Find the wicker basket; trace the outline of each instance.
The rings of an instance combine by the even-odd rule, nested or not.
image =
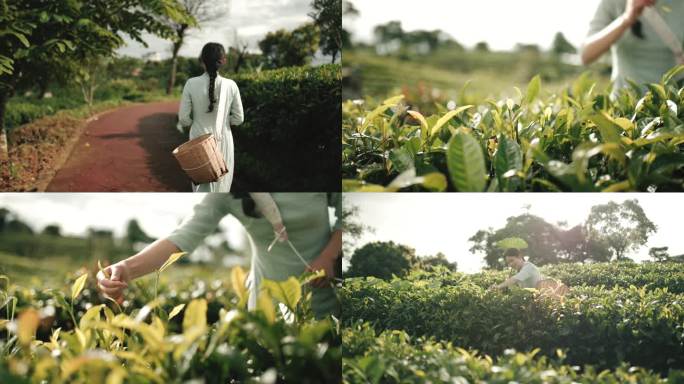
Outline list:
[[[213,135],[209,133],[200,136],[179,146],[172,152],[182,168],[195,184],[202,184],[210,182],[215,182],[228,172],[225,162],[221,153],[218,149],[216,141]]]

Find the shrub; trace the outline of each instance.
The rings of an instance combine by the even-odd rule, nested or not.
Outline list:
[[[568,361],[573,364],[592,364],[602,367],[613,367],[623,361],[664,372],[671,368],[684,368],[684,295],[671,293],[659,288],[651,290],[635,287],[608,289],[601,287],[575,287],[563,301],[540,297],[530,290],[516,289],[509,292],[491,292],[465,280],[456,285],[443,285],[439,279],[411,281],[397,279],[387,282],[372,278],[365,279],[346,279],[342,293],[342,304],[345,311],[344,323],[349,325],[359,321],[368,321],[377,329],[401,329],[413,336],[433,336],[440,340],[451,341],[464,348],[473,348],[492,355],[499,355],[509,348],[526,351],[539,347],[544,355],[552,355],[557,348],[568,349]]]
[[[494,358],[453,346],[451,343],[439,342],[432,339],[413,338],[403,331],[389,330],[378,334],[365,322],[343,331],[343,376],[346,383],[452,383],[456,384],[477,383],[587,383],[610,384],[626,382],[635,383],[671,383],[680,382],[684,376],[683,371],[670,371],[668,379],[661,378],[658,374],[648,370],[622,364],[614,370],[598,372],[593,366],[578,367],[563,363],[564,352],[558,350],[557,358],[539,357],[536,350],[522,354],[511,349],[505,351],[501,356]]]
[[[258,188],[282,191],[331,191],[340,190],[341,138],[340,126],[341,72],[339,65],[326,65],[319,67],[305,67],[289,68],[238,75],[234,78],[240,90],[245,112],[245,124],[233,128],[236,152],[236,172],[241,179],[247,179]]]

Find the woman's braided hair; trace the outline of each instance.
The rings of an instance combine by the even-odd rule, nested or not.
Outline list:
[[[203,63],[209,76],[209,87],[208,91],[210,104],[209,105],[207,113],[212,112],[216,101],[215,90],[215,82],[217,75],[218,68],[220,67],[225,56],[225,51],[223,46],[218,43],[208,43],[202,48],[200,59]]]
[[[644,36],[642,28],[642,22],[638,20],[630,27],[631,31],[637,38],[642,39],[644,38]]]

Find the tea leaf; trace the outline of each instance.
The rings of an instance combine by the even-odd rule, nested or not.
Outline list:
[[[169,257],[166,261],[159,269],[159,273],[163,272],[168,267],[175,262],[181,257],[187,253],[185,252],[179,252],[171,255]]]
[[[276,281],[264,279],[261,284],[262,290],[266,290],[276,300],[284,304],[289,309],[294,312],[298,303],[301,298],[301,287],[298,280],[294,277],[290,277],[288,280],[282,281]]]
[[[185,304],[181,304],[176,306],[175,306],[169,314],[168,319],[169,320],[170,320],[182,311],[185,306]]]
[[[451,179],[458,191],[465,192],[481,192],[485,189],[486,177],[484,156],[481,148],[479,144],[471,135],[467,134],[458,133],[450,139],[447,150],[447,165],[450,173]]]
[[[18,318],[18,330],[17,334],[19,343],[24,346],[28,346],[35,334],[40,321],[39,313],[35,309],[29,308],[21,313]]]
[[[531,80],[528,85],[524,103],[529,104],[538,96],[541,89],[541,80],[539,75],[535,75]]]
[[[188,305],[184,315],[183,324],[183,332],[186,332],[192,328],[197,327],[202,328],[206,327],[207,321],[206,322],[207,302],[205,299],[197,299],[191,301]]]
[[[247,301],[248,297],[248,293],[245,282],[246,278],[246,273],[241,267],[237,266],[231,270],[231,285],[234,291],[239,298],[239,302],[238,307],[244,307]]]
[[[266,290],[262,290],[259,294],[257,301],[257,309],[263,312],[267,320],[271,324],[275,322],[275,310],[272,297],[268,293]]]
[[[84,274],[78,278],[76,280],[72,286],[71,293],[72,293],[71,298],[73,302],[76,299],[83,289],[85,285],[85,283],[88,277],[88,273]]]
[[[464,111],[473,107],[472,105],[466,105],[457,108],[447,113],[437,121],[437,123],[431,128],[430,135],[434,135],[443,126],[448,122],[454,117],[460,113]]]

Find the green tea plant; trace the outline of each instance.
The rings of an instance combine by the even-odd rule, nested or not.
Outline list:
[[[285,281],[264,280],[255,312],[246,310],[245,272],[237,266],[231,272],[229,282],[211,285],[210,289],[185,282],[170,286],[158,285],[153,299],[143,294],[149,287],[130,286],[135,294],[151,300],[140,308],[116,314],[87,287],[88,274],[81,275],[72,285],[70,301],[65,300],[62,291],[26,289],[7,283],[0,291],[4,309],[11,296],[13,305],[6,318],[0,321],[0,328],[7,331],[0,336],[0,382],[25,383],[178,383],[198,380],[208,383],[224,383],[299,382],[303,383],[340,382],[341,341],[338,321],[333,317],[316,320],[310,310],[311,292],[307,283],[321,275],[308,274]],[[282,303],[295,315],[287,316],[278,308]],[[182,299],[177,292],[190,290],[191,294]],[[14,318],[14,308],[18,303],[18,317]],[[82,297],[86,292],[90,295],[86,303]],[[53,303],[57,310],[45,311]]]
[[[565,353],[561,350],[556,350],[553,357],[540,356],[537,349],[524,353],[509,349],[497,357],[492,357],[457,347],[450,343],[409,336],[406,332],[395,330],[378,333],[367,323],[359,323],[343,330],[343,371],[344,383],[453,383],[457,384],[476,383],[501,383],[572,384],[576,383],[591,384],[640,383],[677,383],[684,379],[683,371],[671,371],[666,379],[652,371],[623,364],[613,369],[600,371],[589,365],[581,367],[564,363]]]
[[[344,191],[456,191],[471,192],[496,191],[684,191],[684,122],[684,87],[678,86],[675,79],[684,72],[684,66],[677,66],[664,75],[659,83],[645,84],[645,92],[636,84],[612,98],[608,93],[598,91],[586,72],[561,94],[541,95],[541,79],[537,76],[530,81],[525,94],[516,88],[518,96],[504,100],[487,100],[484,105],[437,106],[440,113],[427,117],[403,104],[401,96],[391,97],[368,111],[363,100],[343,102],[342,174]]]
[[[671,368],[684,369],[684,294],[675,294],[661,288],[630,287],[609,289],[601,286],[572,287],[568,295],[560,300],[542,296],[533,289],[515,289],[508,292],[489,291],[461,277],[458,281],[445,279],[439,272],[432,280],[429,273],[424,273],[420,279],[385,281],[373,278],[347,278],[342,291],[342,304],[345,311],[344,325],[348,327],[359,321],[369,322],[376,330],[402,330],[413,336],[431,336],[443,341],[450,341],[463,348],[472,348],[497,357],[510,348],[527,352],[539,347],[541,355],[551,356],[557,348],[567,349],[568,362],[577,365],[591,364],[601,368],[614,367],[624,362],[664,372]]]

